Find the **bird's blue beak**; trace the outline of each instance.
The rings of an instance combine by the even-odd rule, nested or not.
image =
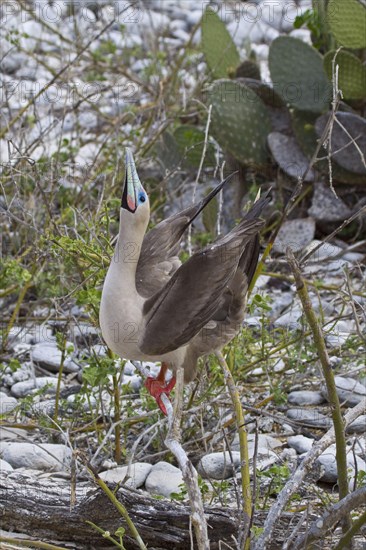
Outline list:
[[[133,213],[136,211],[141,193],[145,193],[137,172],[132,152],[129,148],[126,148],[125,167],[125,179],[124,188],[122,196],[121,207]]]

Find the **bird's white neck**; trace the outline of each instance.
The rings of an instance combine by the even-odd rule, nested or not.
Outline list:
[[[122,286],[132,292],[136,292],[136,270],[146,229],[147,223],[129,211],[121,209],[120,218],[120,225],[118,238],[115,250],[109,270],[114,276],[114,286]]]

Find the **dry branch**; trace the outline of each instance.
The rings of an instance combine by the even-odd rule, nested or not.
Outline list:
[[[327,531],[333,527],[353,510],[358,507],[365,504],[366,500],[366,487],[363,487],[350,494],[334,505],[330,507],[324,515],[313,522],[308,529],[306,533],[301,536],[293,545],[293,550],[301,550],[315,540],[322,538],[326,535]]]
[[[312,448],[307,454],[301,464],[296,470],[278,496],[275,504],[271,507],[264,525],[264,531],[255,544],[254,550],[268,550],[271,546],[271,542],[274,530],[283,510],[293,494],[298,490],[306,475],[310,473],[313,465],[315,461],[320,455],[326,449],[334,442],[335,438],[334,426],[332,427]],[[366,406],[366,399],[363,399],[360,403],[348,412],[344,417],[344,426],[346,427],[357,418],[364,413]]]

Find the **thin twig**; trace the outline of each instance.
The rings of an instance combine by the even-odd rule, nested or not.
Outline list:
[[[191,510],[191,519],[196,535],[197,546],[199,550],[209,550],[210,546],[208,537],[207,524],[201,494],[198,483],[198,477],[197,472],[189,459],[180,442],[181,436],[180,426],[181,422],[183,403],[184,372],[182,367],[177,369],[176,378],[176,384],[174,404],[174,410],[171,406],[169,399],[163,393],[162,397],[168,413],[169,430],[165,442],[166,447],[173,453],[177,460],[182,473],[183,479],[187,488]]]

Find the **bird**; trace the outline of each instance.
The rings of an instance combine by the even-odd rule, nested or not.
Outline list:
[[[182,238],[190,226],[205,207],[221,190],[231,177],[225,179],[200,201],[165,219],[146,232],[150,219],[149,198],[139,178],[131,149],[126,147],[125,176],[120,211],[119,230],[114,252],[103,284],[99,318],[102,336],[110,349],[122,358],[134,361],[148,361],[161,362],[160,371],[156,378],[149,376],[145,382],[146,387],[166,416],[167,412],[161,394],[169,395],[175,384],[175,376],[166,382],[166,376],[169,369],[175,373],[180,366],[184,372],[184,384],[192,381],[196,374],[198,358],[220,349],[236,336],[242,326],[246,305],[246,295],[257,266],[259,255],[259,234],[265,222],[258,217],[269,201],[267,194],[254,203],[253,207],[232,230],[193,254],[182,264],[179,258]]]

